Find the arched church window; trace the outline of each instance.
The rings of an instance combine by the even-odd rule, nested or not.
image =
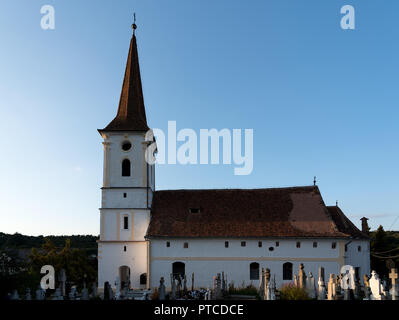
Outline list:
[[[148,274],[144,273],[140,275],[140,285],[146,285],[147,281],[147,275]]]
[[[131,174],[131,164],[129,159],[124,159],[122,162],[122,176],[130,176]]]
[[[125,229],[125,230],[129,229],[129,220],[128,216],[124,216],[123,219],[123,229]]]
[[[250,280],[259,280],[259,263],[254,262],[250,264]]]
[[[178,279],[179,275],[182,278],[184,278],[185,272],[185,264],[182,262],[174,262],[172,265],[172,272],[175,279]]]
[[[293,264],[289,262],[287,262],[283,264],[283,280],[292,280],[293,274]]]

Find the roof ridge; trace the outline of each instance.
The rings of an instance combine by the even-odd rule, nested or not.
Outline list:
[[[280,187],[260,188],[215,188],[195,189],[169,189],[157,190],[154,192],[158,192],[187,191],[241,191],[262,190],[277,190],[298,189],[318,189],[318,186],[310,185],[308,186],[300,186],[284,187]]]

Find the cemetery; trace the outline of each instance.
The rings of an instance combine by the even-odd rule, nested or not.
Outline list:
[[[33,294],[29,288],[23,294],[15,290],[7,296],[9,300],[161,300],[228,300],[232,299],[239,300],[286,300],[287,291],[301,292],[303,294],[290,297],[296,300],[399,300],[398,279],[398,272],[396,268],[392,268],[389,274],[389,281],[382,280],[376,272],[372,271],[370,275],[365,274],[362,279],[351,265],[343,265],[339,274],[333,274],[325,275],[324,268],[320,267],[317,278],[310,272],[307,274],[303,264],[300,264],[298,273],[294,275],[294,281],[279,288],[276,287],[276,282],[271,270],[262,268],[260,276],[261,281],[255,295],[236,295],[229,292],[230,285],[224,272],[219,273],[213,277],[213,286],[209,288],[195,288],[195,275],[191,274],[191,281],[189,285],[186,275],[170,274],[170,286],[171,290],[167,291],[164,278],[160,278],[159,287],[153,290],[147,289],[131,289],[129,283],[122,285],[119,278],[115,278],[115,290],[109,282],[105,282],[103,292],[99,291],[94,282],[89,288],[85,282],[80,292],[77,289],[76,285],[70,287],[69,291],[66,290],[67,284],[67,276],[62,268],[58,273],[57,287],[49,295],[40,284]]]

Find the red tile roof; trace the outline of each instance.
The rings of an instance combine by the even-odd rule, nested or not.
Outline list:
[[[342,238],[359,237],[363,236],[353,224],[343,226],[341,213],[335,210],[332,215],[324,203],[319,190],[317,186],[304,187],[279,188],[265,189],[224,189],[202,190],[174,190],[156,191],[153,200],[151,220],[147,233],[147,238],[168,237],[192,237],[225,238],[234,237],[247,238],[254,237],[258,238],[271,237],[319,237]],[[198,213],[190,212],[190,208],[200,208]]]
[[[140,72],[137,48],[136,38],[134,34],[133,34],[130,45],[126,67],[117,115],[104,129],[99,130],[99,132],[120,131],[147,131],[149,130],[146,119]]]
[[[341,231],[345,233],[351,234],[355,237],[362,238],[369,238],[367,234],[364,233],[355,226],[345,215],[341,209],[337,206],[327,206],[327,208],[334,222]]]

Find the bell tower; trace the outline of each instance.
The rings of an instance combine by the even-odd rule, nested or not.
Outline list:
[[[145,159],[145,154],[148,144],[145,139],[145,135],[149,128],[147,124],[144,103],[138,56],[137,43],[135,33],[136,25],[132,24],[133,32],[130,44],[117,115],[104,129],[98,130],[103,139],[104,155],[102,198],[100,212],[100,238],[98,242],[98,287],[103,288],[106,281],[115,288],[115,281],[120,281],[121,285],[128,285],[132,288],[144,288],[148,286],[149,274],[148,253],[149,247],[148,242],[144,239],[150,220],[150,211],[155,185],[155,170],[154,165],[148,164]]]

